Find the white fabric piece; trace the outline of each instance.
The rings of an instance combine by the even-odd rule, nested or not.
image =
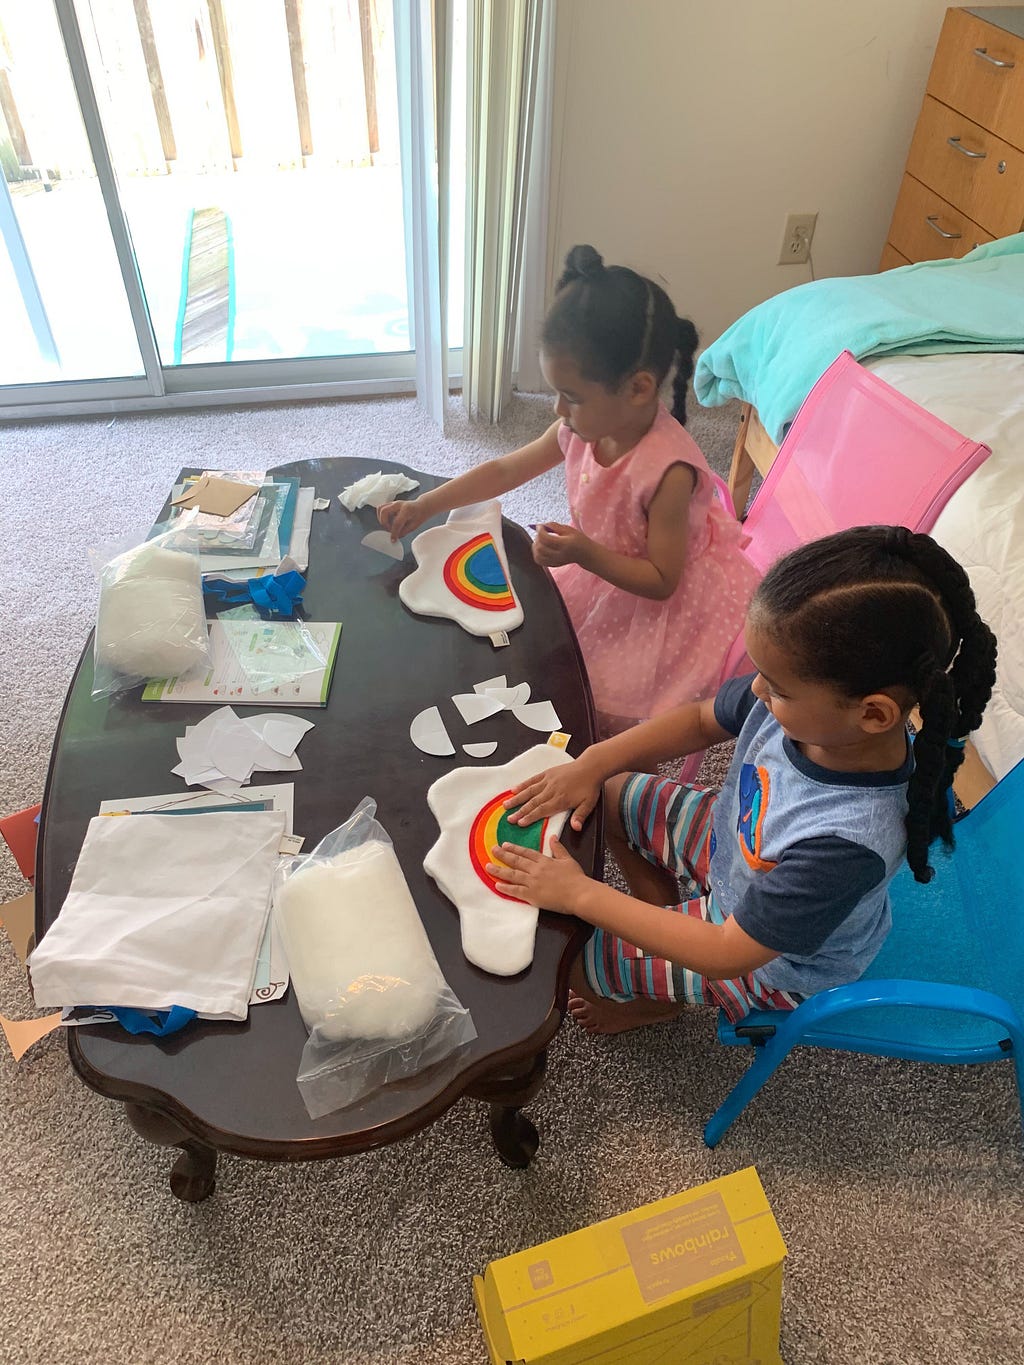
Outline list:
[[[346,487],[338,496],[339,502],[350,512],[366,506],[378,507],[397,498],[400,494],[411,491],[419,487],[419,482],[401,474],[386,474],[379,472],[367,475]]]
[[[520,783],[544,770],[573,761],[565,751],[549,745],[536,745],[502,766],[485,768],[462,767],[444,775],[429,788],[426,800],[442,831],[424,860],[424,868],[456,907],[460,917],[463,952],[470,962],[496,975],[512,975],[525,969],[532,961],[538,914],[537,908],[499,894],[476,868],[491,859],[491,846],[506,840],[497,838],[500,798]],[[549,855],[551,840],[560,834],[568,811],[549,817],[540,830],[528,826],[534,836],[540,835],[540,851]],[[508,839],[519,843],[518,826],[506,826]],[[475,831],[476,864],[471,847]]]
[[[524,614],[512,582],[503,540],[500,502],[494,501],[452,511],[445,525],[428,528],[414,539],[411,547],[418,567],[399,583],[399,595],[404,604],[414,613],[453,620],[469,633],[486,637],[502,631],[509,632],[523,624]],[[474,545],[478,556],[490,558],[491,544],[504,577],[506,587],[499,593],[491,593],[459,570],[468,566],[471,570]],[[507,606],[497,605],[503,600],[510,602]]]
[[[993,453],[953,493],[930,533],[968,572],[981,614],[998,638],[997,676],[993,696],[972,739],[982,760],[997,779],[1005,775],[1024,755],[1024,499],[1024,356],[1019,354],[979,353],[887,358],[866,362],[866,368],[964,435],[988,445]]]
[[[496,677],[474,684],[473,688],[474,692],[481,693],[491,690],[507,688],[507,680],[505,675],[501,675]]]
[[[405,548],[401,541],[393,542],[388,531],[384,530],[373,530],[361,539],[361,544],[396,560],[401,560],[405,558]]]
[[[145,543],[111,561],[102,571],[94,651],[97,676],[107,671],[137,679],[181,675],[210,657],[198,557],[191,553]]]
[[[287,818],[283,810],[245,813],[216,812],[181,816],[153,814],[92,818],[68,893],[58,917],[29,959],[33,991],[39,1008],[97,1004],[162,1010],[178,1004],[212,1018],[245,1019],[260,946],[267,920],[272,879]]]
[[[498,749],[497,741],[473,743],[463,745],[463,751],[471,757],[480,758],[490,757]]]
[[[319,1040],[411,1037],[429,1021],[446,986],[393,848],[381,841],[369,841],[325,861],[313,861],[277,886],[273,913],[283,943],[303,1020],[310,1032],[317,1028]]]

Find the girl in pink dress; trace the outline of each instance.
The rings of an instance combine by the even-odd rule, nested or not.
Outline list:
[[[541,367],[556,396],[556,421],[539,440],[487,463],[411,501],[395,501],[380,508],[379,519],[395,540],[416,530],[426,519],[454,508],[493,499],[564,461],[571,523],[540,525],[533,550],[535,560],[551,570],[565,601],[583,653],[603,731],[612,734],[686,701],[705,699],[718,689],[726,656],[740,631],[758,575],[740,551],[741,528],[716,495],[714,478],[699,448],[684,429],[686,392],[698,338],[692,323],[678,317],[664,289],[626,267],[606,267],[592,246],[571,249],[542,333]],[[672,413],[659,400],[660,387],[675,368]]]

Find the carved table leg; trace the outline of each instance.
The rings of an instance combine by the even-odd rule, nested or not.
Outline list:
[[[215,1150],[191,1137],[172,1120],[154,1110],[126,1101],[125,1110],[129,1123],[141,1137],[156,1144],[179,1147],[182,1154],[173,1166],[170,1177],[171,1192],[179,1199],[189,1202],[199,1202],[214,1192],[217,1156]]]
[[[486,1078],[471,1090],[469,1094],[488,1103],[491,1136],[500,1161],[514,1169],[526,1169],[539,1147],[539,1136],[533,1123],[520,1112],[521,1108],[536,1096],[543,1083],[546,1066],[546,1050],[509,1073]]]

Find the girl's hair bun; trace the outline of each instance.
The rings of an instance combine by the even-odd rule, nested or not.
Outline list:
[[[576,281],[593,281],[605,273],[604,260],[592,245],[582,244],[571,248],[566,257],[563,272],[557,284],[559,290]]]

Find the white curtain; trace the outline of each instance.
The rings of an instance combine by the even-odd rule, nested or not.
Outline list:
[[[451,0],[435,0],[439,42],[435,42],[432,0],[395,0],[394,7],[400,150],[405,222],[406,267],[411,339],[415,348],[416,397],[443,430],[448,386],[447,293],[448,179],[449,156],[447,143],[451,38]],[[444,141],[438,138],[438,124]]]
[[[538,99],[542,29],[547,0],[468,0],[466,310],[463,356],[463,396],[470,417],[492,423],[498,421],[511,388],[530,173]]]

